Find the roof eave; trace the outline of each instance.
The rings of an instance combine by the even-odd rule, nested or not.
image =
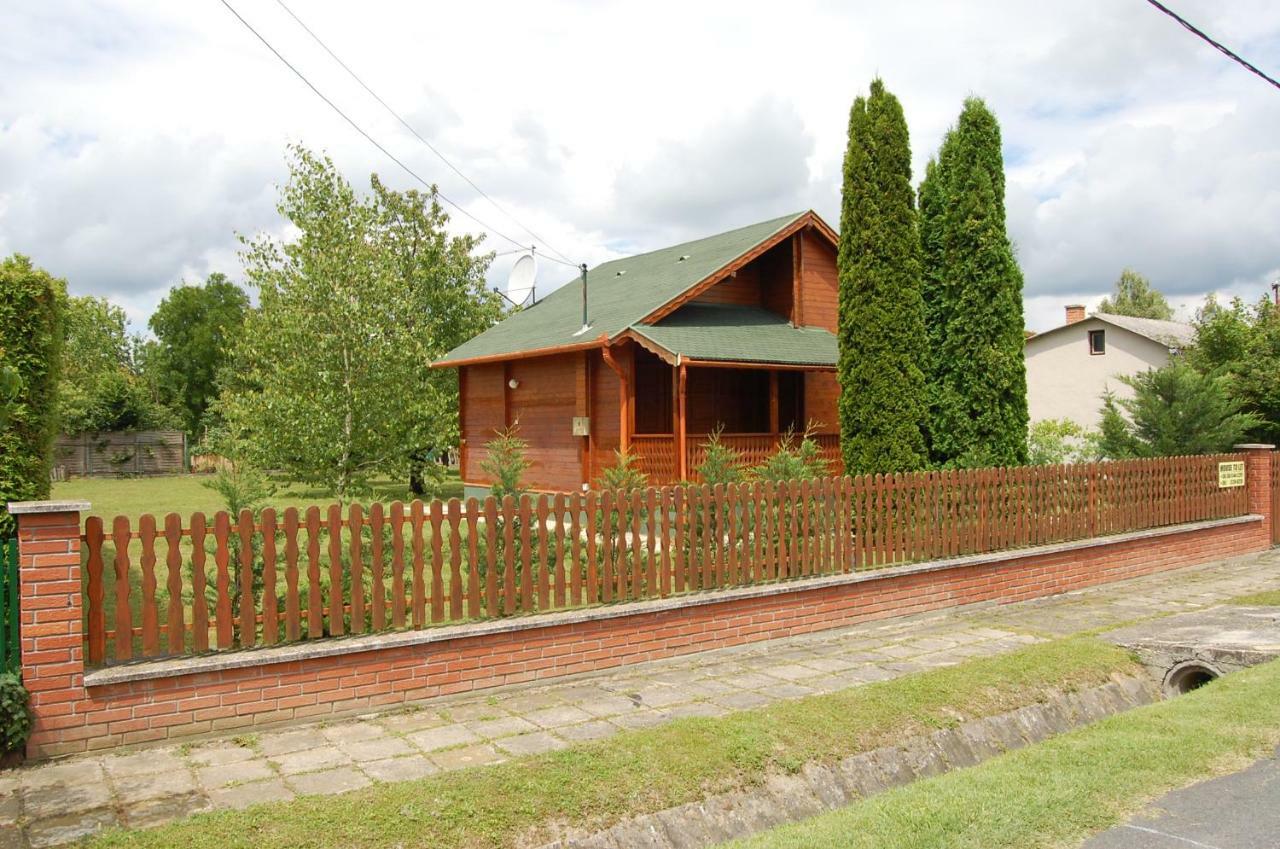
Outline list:
[[[525,359],[600,348],[609,343],[604,333],[591,339],[582,342],[565,344],[540,348],[450,360],[440,360],[430,364],[430,368],[454,368],[464,366],[479,365],[521,359]]]

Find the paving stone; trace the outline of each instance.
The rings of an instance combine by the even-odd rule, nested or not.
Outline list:
[[[24,839],[21,827],[14,825],[5,825],[0,827],[0,849],[26,849],[27,844]]]
[[[102,783],[106,778],[99,759],[73,759],[68,761],[49,764],[39,764],[21,769],[19,782],[23,788],[30,789],[57,785],[64,786]]]
[[[623,695],[607,694],[586,700],[580,701],[575,705],[582,710],[596,717],[606,717],[618,715],[640,709],[640,705],[634,700]]]
[[[580,742],[604,738],[611,736],[619,731],[619,727],[605,720],[596,720],[576,725],[566,726],[557,729],[557,734],[573,742]]]
[[[794,699],[814,694],[815,691],[811,688],[801,684],[786,682],[780,682],[770,686],[759,689],[764,695],[771,696],[777,699]]]
[[[423,750],[428,752],[449,747],[477,742],[479,738],[475,733],[462,724],[451,724],[421,731],[408,735],[408,740]]]
[[[259,752],[252,748],[239,745],[233,742],[226,741],[203,745],[190,751],[187,759],[198,766],[218,766],[237,763],[259,757]]]
[[[568,745],[566,741],[547,732],[535,732],[501,739],[494,742],[495,747],[512,755],[519,756],[537,754],[564,748]]]
[[[322,734],[327,740],[336,744],[343,744],[385,738],[388,733],[386,729],[372,722],[348,722],[328,726],[322,729]]]
[[[171,795],[145,801],[127,806],[124,811],[124,823],[131,828],[148,828],[203,811],[211,809],[212,805],[204,794],[192,792],[178,795]]]
[[[105,782],[95,784],[81,784],[73,785],[51,784],[24,791],[23,796],[23,808],[25,816],[31,819],[38,819],[86,811],[111,804],[111,791]]]
[[[370,778],[385,782],[393,782],[417,779],[439,772],[439,767],[425,757],[416,755],[361,763],[360,767]]]
[[[433,753],[430,759],[442,769],[447,770],[498,763],[505,760],[505,756],[498,752],[492,745],[484,744],[444,750]]]
[[[744,710],[758,708],[772,703],[776,700],[758,692],[745,691],[721,696],[714,699],[715,703],[732,710]]]
[[[197,789],[192,775],[189,769],[184,766],[177,770],[162,774],[133,775],[113,780],[116,794],[120,801],[127,805],[147,800],[193,792]]]
[[[0,796],[0,825],[6,825],[15,821],[21,815],[21,802],[19,791],[15,790],[11,790]]]
[[[96,833],[108,827],[118,825],[119,821],[115,811],[103,808],[91,811],[66,814],[33,821],[27,828],[28,841],[33,849],[37,849],[64,844]]]
[[[670,717],[666,712],[641,710],[611,718],[611,721],[625,729],[636,729],[653,727],[669,721]]]
[[[180,756],[174,750],[146,750],[129,755],[104,757],[102,761],[103,767],[112,778],[118,778],[152,774],[186,769],[186,765]]]
[[[254,782],[207,790],[207,795],[212,805],[216,808],[242,809],[255,804],[278,801],[286,801],[294,798],[295,794],[280,778]]]
[[[485,721],[467,722],[466,726],[478,736],[487,739],[507,737],[517,734],[536,731],[538,726],[520,717],[512,716],[506,716],[502,718]]]
[[[356,762],[360,763],[366,761],[381,760],[405,755],[416,754],[417,750],[408,742],[401,738],[392,736],[381,738],[359,741],[339,746]]]
[[[386,728],[395,733],[409,733],[450,724],[440,713],[434,710],[421,709],[394,713],[380,717],[379,723]]]
[[[525,714],[525,719],[543,728],[554,728],[560,726],[579,723],[592,719],[592,715],[577,707],[566,705],[561,705],[535,711]]]
[[[521,693],[516,693],[500,700],[501,704],[506,710],[517,713],[525,713],[553,706],[562,702],[562,698],[553,690],[543,690]]]
[[[276,764],[282,774],[289,775],[329,768],[350,763],[351,758],[338,747],[329,745],[286,754],[269,759]]]
[[[205,767],[196,769],[197,782],[206,789],[220,788],[228,784],[256,781],[272,777],[275,773],[264,759],[251,760]]]
[[[320,728],[308,727],[303,729],[265,734],[258,737],[255,749],[263,755],[273,759],[277,756],[314,748],[324,745],[326,741]]]
[[[293,776],[288,781],[298,795],[325,795],[341,793],[367,786],[371,783],[369,777],[350,766]]]
[[[453,722],[471,722],[488,721],[502,718],[510,714],[501,706],[501,701],[495,699],[496,704],[491,704],[486,701],[459,703],[447,705],[443,708]]]

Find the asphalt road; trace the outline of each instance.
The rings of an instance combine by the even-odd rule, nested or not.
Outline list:
[[[1280,849],[1280,750],[1242,771],[1206,781],[1168,794],[1155,802],[1141,815],[1087,841],[1081,849]]]

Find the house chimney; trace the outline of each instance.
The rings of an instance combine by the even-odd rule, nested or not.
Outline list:
[[[1065,306],[1065,312],[1066,324],[1070,325],[1084,320],[1086,317],[1085,306],[1080,304],[1073,304]]]

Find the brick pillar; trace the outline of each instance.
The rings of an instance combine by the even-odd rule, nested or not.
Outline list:
[[[30,693],[35,723],[26,754],[31,758],[82,750],[86,747],[84,717],[77,714],[77,703],[85,699],[82,617],[80,514],[91,506],[83,501],[10,502],[8,509],[18,523],[21,649],[23,682]]]
[[[1273,532],[1271,464],[1274,445],[1268,444],[1242,444],[1234,446],[1235,450],[1245,454],[1246,472],[1245,474],[1249,513],[1263,516],[1262,528],[1266,546],[1270,546]]]

